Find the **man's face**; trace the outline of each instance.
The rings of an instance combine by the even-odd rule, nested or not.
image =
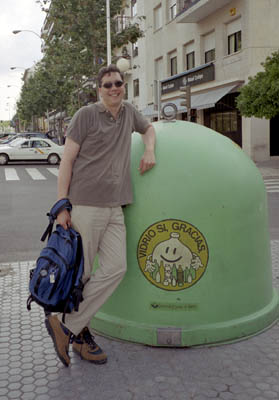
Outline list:
[[[99,89],[99,93],[105,106],[110,107],[116,107],[120,105],[123,99],[125,92],[125,88],[124,83],[120,86],[120,82],[123,82],[121,76],[118,72],[113,72],[106,74],[102,79],[102,85]],[[112,83],[114,84],[110,87],[105,87],[106,85],[110,86]]]

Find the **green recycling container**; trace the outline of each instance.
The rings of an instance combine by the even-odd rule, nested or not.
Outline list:
[[[277,320],[279,312],[277,291],[272,287],[272,270],[266,194],[263,180],[256,166],[234,142],[222,135],[202,125],[181,121],[162,121],[154,123],[157,136],[156,156],[157,162],[155,167],[143,175],[139,174],[138,168],[144,149],[140,134],[134,133],[132,143],[132,173],[134,196],[134,203],[126,207],[124,212],[127,229],[127,247],[128,269],[125,277],[116,290],[92,320],[92,327],[98,333],[109,337],[156,346],[189,346],[231,342],[261,332]]]

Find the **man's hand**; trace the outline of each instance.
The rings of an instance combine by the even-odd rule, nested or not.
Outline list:
[[[141,175],[145,172],[152,168],[153,168],[156,163],[155,156],[155,148],[156,136],[154,128],[151,124],[149,126],[145,133],[141,135],[142,137],[143,142],[145,146],[145,150],[142,158],[140,162],[139,170]]]
[[[66,231],[70,226],[71,228],[71,217],[69,212],[67,211],[69,210],[63,209],[58,215],[56,220],[57,224],[60,224]]]
[[[141,175],[150,169],[156,164],[154,151],[150,150],[146,150],[144,153],[142,158],[140,162],[139,170]]]

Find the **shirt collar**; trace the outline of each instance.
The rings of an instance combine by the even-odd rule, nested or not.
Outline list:
[[[98,111],[102,113],[103,112],[107,112],[105,111],[109,112],[110,111],[106,109],[104,105],[101,101],[97,102],[96,104]],[[122,102],[121,107],[119,111],[119,113],[122,112],[125,106],[125,104],[126,103]]]

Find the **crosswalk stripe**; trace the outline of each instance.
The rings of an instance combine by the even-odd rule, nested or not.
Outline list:
[[[266,191],[269,193],[279,193],[279,179],[275,178],[276,179],[264,179],[264,183],[266,188]]]
[[[6,180],[19,180],[19,177],[15,168],[5,168],[5,176]]]
[[[33,180],[46,180],[46,177],[42,175],[38,169],[36,168],[26,168],[27,173],[30,175]]]
[[[47,168],[47,170],[56,176],[58,176],[59,170],[58,168]]]

